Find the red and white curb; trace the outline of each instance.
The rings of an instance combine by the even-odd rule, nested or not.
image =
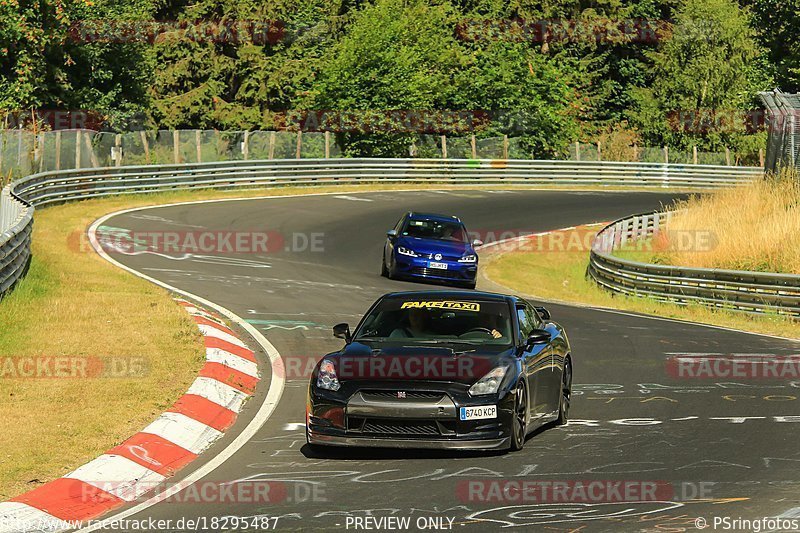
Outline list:
[[[252,395],[259,379],[255,355],[217,315],[202,309],[185,300],[176,300],[193,318],[204,337],[206,362],[187,392],[166,412],[141,431],[99,457],[64,476],[0,504],[0,533],[39,532],[54,532],[75,528],[78,522],[94,519],[114,508],[135,500],[161,484],[209,447],[233,424],[247,399]]]

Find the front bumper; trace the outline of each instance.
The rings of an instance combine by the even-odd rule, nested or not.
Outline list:
[[[477,263],[460,263],[456,261],[451,261],[445,260],[437,262],[447,264],[447,269],[431,268],[430,263],[435,261],[430,259],[420,258],[414,258],[397,254],[395,256],[395,274],[400,276],[412,278],[428,279],[440,281],[459,282],[475,282],[477,275]]]
[[[414,439],[401,439],[397,438],[389,440],[381,438],[334,436],[315,433],[308,431],[308,440],[309,444],[350,447],[367,447],[390,448],[419,449],[444,449],[467,450],[498,450],[508,448],[509,444],[509,437],[493,439],[462,440]]]
[[[323,445],[398,448],[486,450],[504,449],[509,446],[512,429],[514,395],[506,392],[485,397],[469,397],[466,385],[455,383],[435,388],[429,383],[391,383],[355,385],[351,383],[344,385],[342,390],[335,392],[320,390],[310,385],[307,409],[307,434],[309,443]],[[497,405],[497,418],[473,420],[459,420],[460,407]],[[399,388],[407,393],[402,400],[393,396]]]

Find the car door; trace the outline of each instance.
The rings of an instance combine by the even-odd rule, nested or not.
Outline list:
[[[560,398],[562,371],[560,366],[563,362],[559,360],[558,353],[552,341],[543,346],[541,351],[542,363],[537,383],[538,387],[536,399],[536,409],[544,415],[551,414],[557,411]],[[526,304],[525,308],[536,328],[548,331],[552,339],[557,337],[557,330],[552,324],[548,324],[543,321],[536,310],[531,306]]]
[[[528,386],[529,404],[529,412],[532,420],[537,419],[547,414],[546,408],[547,398],[540,392],[540,388],[547,383],[547,375],[543,375],[544,370],[549,371],[548,367],[551,358],[547,344],[536,344],[530,347],[526,346],[527,337],[537,325],[536,318],[538,318],[527,305],[520,303],[516,307],[517,318],[519,326],[519,342],[522,347],[522,359]]]

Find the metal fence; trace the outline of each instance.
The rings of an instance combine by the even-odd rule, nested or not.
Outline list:
[[[669,221],[673,213],[656,212],[627,217],[616,221],[599,232],[593,243],[587,274],[599,285],[613,292],[632,296],[647,297],[679,304],[697,303],[710,307],[756,313],[770,313],[800,316],[800,276],[796,275],[684,267],[643,263],[615,256],[614,251],[620,250],[630,242],[651,237]]]
[[[174,164],[250,160],[345,158],[335,134],[320,132],[183,130],[140,131],[119,134],[86,130],[62,130],[34,133],[23,130],[0,130],[0,176],[20,177],[40,172],[75,169],[152,164]],[[483,138],[472,136],[415,135],[408,136],[411,140],[405,155],[411,158],[464,159],[534,159],[534,152],[525,142],[524,138],[503,136]],[[617,154],[617,160],[636,162],[694,164],[735,165],[740,159],[728,153],[670,151],[663,148],[631,146],[629,152]],[[597,143],[574,143],[563,159],[577,161],[599,161],[610,158],[603,156],[603,147]]]
[[[403,159],[333,159],[235,161],[204,163],[111,167],[38,173],[16,181],[4,188],[0,210],[0,256],[2,260],[0,274],[0,294],[8,289],[22,274],[29,258],[33,208],[70,201],[116,195],[179,190],[262,188],[285,185],[329,185],[363,183],[447,184],[474,187],[494,185],[622,186],[632,188],[703,188],[724,187],[762,177],[761,168],[741,167],[600,162],[498,160]]]
[[[784,93],[778,90],[771,92],[760,93],[761,98],[765,105],[768,119],[768,132],[767,153],[765,163],[765,169],[777,172],[780,167],[800,167],[800,124],[798,124],[798,115],[800,115],[800,95]]]

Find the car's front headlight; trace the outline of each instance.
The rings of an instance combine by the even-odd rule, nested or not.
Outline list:
[[[402,255],[413,257],[419,257],[419,254],[409,249],[402,246],[398,246],[397,248],[397,252]]]
[[[335,391],[339,391],[340,385],[336,373],[334,363],[328,359],[324,359],[321,364],[320,367],[317,380],[317,388]]]
[[[458,260],[458,262],[463,263],[473,263],[477,262],[477,257],[475,254],[471,254],[465,256]]]
[[[471,386],[468,392],[472,396],[492,394],[497,393],[497,392],[504,377],[508,370],[508,365],[495,368],[481,378],[481,379]]]

